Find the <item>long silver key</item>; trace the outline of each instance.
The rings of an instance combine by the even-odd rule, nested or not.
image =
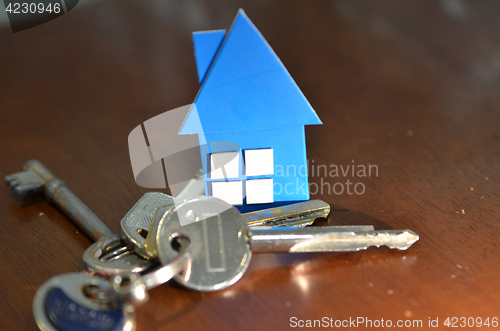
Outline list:
[[[155,215],[157,209],[161,207],[168,208],[173,205],[176,201],[180,201],[189,197],[203,195],[204,191],[203,173],[201,168],[197,173],[194,178],[190,180],[186,186],[179,194],[176,198],[160,192],[146,192],[143,196],[123,218],[120,223],[120,233],[125,241],[131,244],[140,254],[145,246],[147,236]],[[146,254],[141,254],[145,259],[150,257]]]
[[[320,218],[327,217],[330,211],[330,205],[322,200],[312,200],[300,203],[242,214],[242,216],[249,227],[271,226],[278,227],[285,226],[302,227],[312,224],[316,218]],[[143,246],[136,246],[136,252],[141,256],[154,259],[158,257],[157,243],[159,239],[159,234],[158,230],[167,217],[167,214],[176,210],[174,206],[166,206],[158,209]],[[185,225],[196,221],[196,216],[192,213],[187,213],[178,216],[175,227]]]
[[[410,230],[391,230],[375,231],[371,229],[364,230],[338,227],[282,228],[249,228],[247,223],[238,210],[219,199],[211,197],[198,197],[187,200],[173,211],[166,214],[166,218],[159,230],[158,252],[161,263],[165,264],[174,259],[178,254],[172,246],[172,234],[188,237],[192,245],[192,260],[186,270],[174,278],[180,283],[188,288],[203,291],[211,291],[223,289],[233,284],[240,279],[250,263],[252,252],[287,252],[291,253],[306,252],[331,252],[363,250],[370,246],[379,246],[383,245],[401,250],[405,250],[418,240],[418,235]],[[194,223],[179,227],[179,216],[188,214],[195,215],[200,220]]]
[[[48,200],[54,203],[68,216],[95,242],[83,253],[83,261],[87,268],[94,272],[106,275],[113,275],[122,272],[129,271],[140,272],[149,268],[154,264],[134,253],[121,239],[119,235],[113,233],[69,188],[38,160],[29,160],[24,166],[25,171],[5,176],[6,182],[14,191],[18,195],[25,197],[34,194],[44,193]],[[111,258],[102,258],[107,254],[112,254]]]
[[[268,227],[252,229],[250,235],[250,245],[253,253],[292,253],[315,252],[342,252],[366,250],[369,247],[374,246],[378,247],[382,246],[386,246],[392,249],[406,250],[415,242],[420,238],[415,232],[408,230],[389,230],[357,229],[351,226],[341,227],[322,226],[297,229]]]

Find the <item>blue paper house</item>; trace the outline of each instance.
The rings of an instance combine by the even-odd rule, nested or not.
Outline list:
[[[309,196],[304,125],[323,124],[278,57],[244,12],[240,9],[228,33],[224,30],[197,32],[193,35],[200,89],[194,103],[178,134],[198,134],[200,143],[206,193],[225,200],[244,212],[308,200]]]

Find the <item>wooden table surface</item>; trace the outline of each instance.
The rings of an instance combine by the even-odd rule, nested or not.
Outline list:
[[[281,59],[325,124],[305,128],[309,163],[329,167],[376,166],[370,177],[339,173],[339,177],[310,174],[312,197],[332,204],[331,216],[319,224],[343,225],[372,224],[378,229],[413,229],[421,239],[406,252],[377,247],[354,253],[255,255],[243,279],[227,290],[211,293],[194,292],[171,283],[151,291],[151,301],[137,309],[137,330],[224,330],[287,329],[302,320],[324,319],[335,321],[363,318],[375,321],[422,320],[424,330],[437,317],[441,329],[447,317],[500,318],[499,198],[500,160],[500,3],[495,1],[271,1],[231,2],[114,0],[80,7],[49,23],[15,34],[7,26],[0,30],[0,153],[0,175],[21,171],[24,162],[35,157],[43,162],[68,185],[113,231],[118,231],[121,218],[146,191],[134,182],[128,151],[127,136],[135,126],[156,115],[192,102],[198,89],[191,31],[228,28],[241,5]],[[82,253],[92,242],[54,206],[41,197],[20,201],[7,186],[0,190],[1,229],[0,236],[0,330],[37,330],[30,307],[37,288],[52,276],[82,270]],[[358,194],[351,191],[358,182]]]

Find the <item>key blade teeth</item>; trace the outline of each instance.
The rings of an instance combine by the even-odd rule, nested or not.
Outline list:
[[[356,235],[352,232],[339,232],[337,233],[327,233],[319,235],[316,235],[310,239],[302,240],[297,243],[289,249],[289,253],[318,252],[345,252],[365,250],[370,246],[366,241],[352,240]]]
[[[289,253],[300,253],[323,252],[351,252],[365,250],[369,247],[367,245],[363,246],[357,245],[339,245],[339,243],[335,243],[334,245],[328,245],[324,243],[320,243],[311,241],[307,243],[305,242],[297,244],[290,248]]]
[[[5,176],[5,180],[7,185],[14,191],[16,195],[21,196],[43,192],[44,184],[38,176],[29,171],[25,171]]]
[[[11,185],[9,184],[14,180],[14,176],[12,175],[8,175],[6,176],[5,177],[5,181],[7,185]]]
[[[312,252],[342,252],[366,250],[369,246],[386,246],[392,249],[405,250],[414,244],[419,238],[418,234],[410,230],[391,230],[387,231],[350,232],[328,233],[313,236],[309,239],[302,240],[298,242],[289,249],[289,253]]]
[[[19,182],[15,180],[15,177],[11,175],[9,175],[5,177],[5,181],[8,186],[13,190],[17,189],[16,188],[19,184]]]
[[[411,230],[405,229],[407,230],[399,230],[402,232],[393,237],[394,239],[387,243],[386,246],[392,249],[405,250],[412,246],[415,242],[419,240],[419,235]]]
[[[17,196],[25,196],[29,195],[36,194],[43,192],[44,186],[42,183],[29,183],[31,184],[26,184],[22,185],[20,184],[16,185],[13,189]]]
[[[12,174],[5,176],[5,181],[8,186],[12,189],[22,184],[22,180],[18,179],[22,176],[18,176],[23,173],[15,173],[17,174]]]

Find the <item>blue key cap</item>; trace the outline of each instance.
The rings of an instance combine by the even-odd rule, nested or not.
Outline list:
[[[114,331],[135,330],[135,323],[134,310],[132,306],[122,303],[116,308],[104,307],[85,293],[84,289],[88,287],[93,287],[104,290],[112,286],[110,282],[101,278],[80,273],[72,273],[55,276],[42,285],[37,292],[33,304],[33,311],[36,322],[41,331]]]
[[[66,294],[62,289],[56,287],[50,290],[47,295],[45,307],[46,314],[52,323],[58,330],[65,331],[85,331],[89,330],[100,331],[119,331],[123,330],[125,319],[122,309],[109,310],[103,311],[90,309],[81,305],[70,298]]]

